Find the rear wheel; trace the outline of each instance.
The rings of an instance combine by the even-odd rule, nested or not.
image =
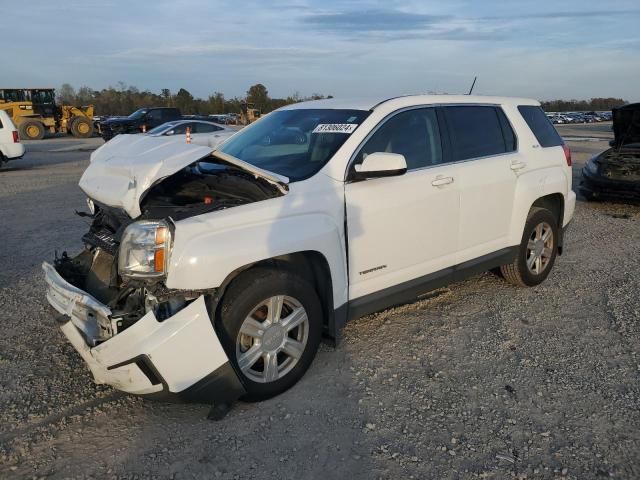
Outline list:
[[[320,342],[322,323],[322,310],[316,292],[306,279],[288,270],[264,268],[256,268],[240,275],[230,286],[222,302],[220,327],[221,339],[229,357],[236,369],[246,390],[245,400],[254,401],[270,398],[283,392],[295,384],[305,373],[315,356]]]
[[[554,263],[557,253],[558,230],[556,218],[548,209],[534,207],[530,211],[526,222],[520,247],[516,259],[513,263],[501,266],[500,270],[506,281],[518,286],[534,286],[539,284],[547,278]]]
[[[21,138],[32,140],[40,140],[44,138],[45,132],[45,128],[41,121],[35,120],[26,120],[20,124],[20,128],[19,129]]]
[[[88,138],[92,136],[94,132],[94,127],[92,121],[85,117],[77,116],[72,119],[70,123],[71,127],[70,128],[71,132],[74,137],[83,138]]]

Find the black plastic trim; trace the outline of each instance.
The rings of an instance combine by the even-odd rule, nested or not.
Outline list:
[[[225,403],[232,402],[245,395],[246,391],[234,369],[229,362],[227,362],[188,388],[180,392],[170,392],[166,381],[155,367],[147,355],[140,355],[128,360],[111,366],[106,369],[111,370],[134,363],[149,379],[153,385],[162,384],[162,391],[146,394],[134,394],[138,396],[158,401],[200,403],[210,404],[215,403]]]
[[[469,261],[417,278],[353,300],[349,301],[347,319],[353,319],[394,306],[412,302],[416,300],[419,295],[482,272],[513,262],[519,250],[519,246],[511,246]]]

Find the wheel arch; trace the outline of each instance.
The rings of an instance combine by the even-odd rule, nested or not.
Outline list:
[[[312,284],[320,300],[323,312],[323,340],[335,345],[339,340],[340,331],[344,323],[339,312],[334,308],[333,282],[329,261],[321,252],[313,250],[305,250],[265,259],[248,264],[238,268],[229,274],[211,297],[211,301],[209,305],[211,315],[217,322],[220,317],[220,310],[221,302],[232,282],[240,275],[253,269],[262,267],[292,271],[301,275]]]
[[[564,216],[565,202],[564,196],[560,193],[553,193],[540,197],[534,201],[529,210],[535,207],[544,208],[550,211],[557,220],[558,236],[559,236],[558,243],[558,253],[562,255],[563,241],[562,230]]]

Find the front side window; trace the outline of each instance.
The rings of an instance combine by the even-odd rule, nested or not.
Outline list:
[[[449,106],[443,108],[449,132],[453,161],[460,161],[475,158],[501,154],[514,150],[514,139],[511,139],[509,149],[506,143],[497,109],[491,106]]]
[[[147,109],[139,109],[128,116],[127,118],[131,120],[137,120],[141,118],[147,113]]]
[[[160,110],[152,110],[148,112],[147,119],[154,121],[160,121],[162,117],[162,111]]]
[[[563,144],[563,141],[553,125],[547,117],[541,107],[537,106],[532,106],[520,105],[518,109],[536,138],[541,147],[545,148],[559,146]]]
[[[192,126],[190,125],[192,124],[182,123],[173,128],[174,135],[181,134],[186,134],[186,130],[188,126]]]
[[[405,111],[397,114],[385,122],[371,137],[362,148],[356,157],[355,163],[361,163],[367,155],[379,152],[384,152],[400,154],[404,156],[408,170],[422,168],[442,163],[442,151],[440,135],[436,113],[434,108],[421,108]]]
[[[273,112],[265,116],[259,121],[241,130],[222,146],[221,151],[258,167],[287,177],[293,181],[306,179],[318,172],[332,157],[361,123],[366,119],[370,112],[361,110],[331,109],[293,109]]]

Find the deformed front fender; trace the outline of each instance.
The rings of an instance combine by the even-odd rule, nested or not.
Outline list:
[[[222,229],[207,228],[207,224],[197,221],[182,221],[176,223],[175,240],[171,256],[166,285],[170,288],[196,290],[216,288],[220,286],[228,275],[239,269],[263,260],[304,251],[314,251],[323,255],[329,266],[332,279],[334,306],[339,306],[347,301],[346,263],[344,253],[344,241],[339,225],[328,213],[317,212],[277,217],[273,220],[246,224]],[[216,224],[215,213],[208,222],[212,226]]]

